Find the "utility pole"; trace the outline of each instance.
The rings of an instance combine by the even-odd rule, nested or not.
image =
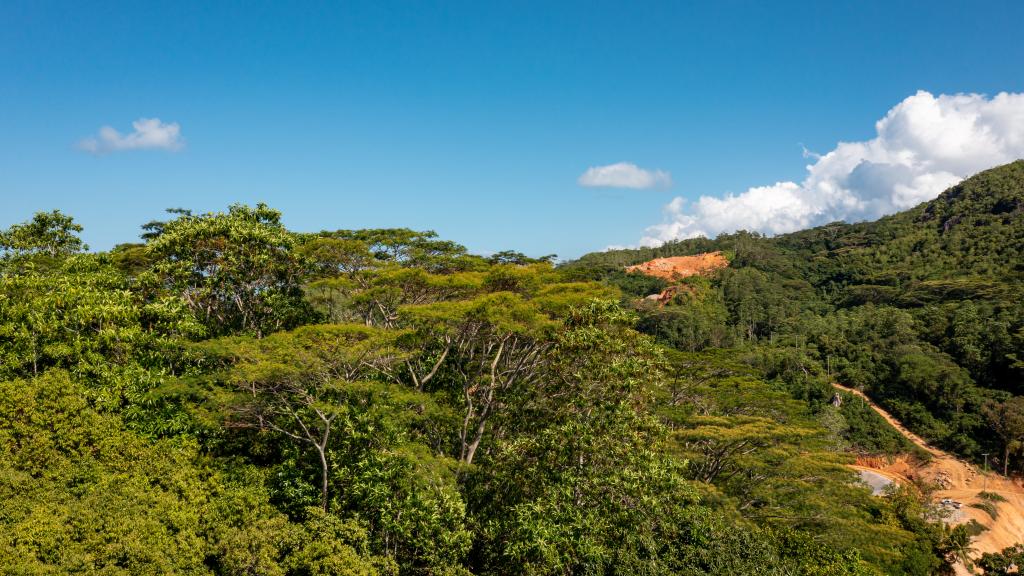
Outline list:
[[[987,491],[987,480],[988,472],[987,459],[990,453],[983,453],[984,461],[984,486],[983,491]]]

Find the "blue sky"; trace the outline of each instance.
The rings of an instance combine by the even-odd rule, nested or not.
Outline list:
[[[216,211],[231,203],[264,201],[284,212],[287,225],[295,230],[403,226],[436,231],[481,253],[509,249],[571,257],[612,245],[635,245],[649,226],[677,220],[677,206],[781,182],[804,182],[810,162],[801,151],[831,152],[840,141],[870,141],[885,114],[920,90],[939,95],[1024,93],[1024,44],[1019,40],[1024,2],[919,2],[707,2],[703,3],[517,2],[186,3],[7,2],[0,3],[0,226],[24,220],[37,210],[61,208],[86,226],[85,239],[97,250],[137,239],[138,226],[173,206]],[[107,125],[125,134],[140,117],[178,124],[185,145],[177,150],[122,150],[92,155],[79,144]],[[584,187],[577,181],[588,168],[622,162],[671,174],[672,184],[645,189]],[[938,171],[961,177],[982,163],[1018,153],[1006,147],[963,168]],[[687,221],[681,232],[658,230],[655,237],[726,230]],[[823,208],[803,224],[838,214]],[[990,121],[1002,127],[1018,116],[996,116]],[[970,103],[949,103],[960,114]],[[874,215],[866,207],[851,217]]]

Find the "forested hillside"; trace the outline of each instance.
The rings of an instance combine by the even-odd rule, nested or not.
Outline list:
[[[1024,298],[1024,161],[975,176],[925,206],[872,223],[832,225],[772,239],[745,233],[672,243],[657,249],[597,253],[560,266],[509,250],[484,258],[434,234],[403,229],[289,232],[279,213],[263,204],[202,215],[179,209],[142,226],[141,241],[88,253],[74,219],[56,210],[0,232],[0,568],[10,574],[605,574],[920,575],[945,573],[970,552],[970,527],[947,528],[923,491],[905,486],[875,498],[848,467],[856,454],[912,452],[912,446],[861,402],[831,403],[830,379],[862,389],[926,438],[970,458],[991,451],[1006,472],[1019,471],[1024,440]],[[666,280],[625,273],[622,268],[657,256],[686,255],[722,249],[731,265],[708,276],[687,277],[667,305],[639,298],[664,289]]]
[[[607,279],[637,293],[651,289],[619,274],[619,267],[656,257],[722,250],[729,254],[731,266],[711,281],[700,280],[668,307],[643,310],[640,328],[670,346],[695,351],[710,347],[731,347],[748,351],[769,377],[784,382],[795,395],[815,403],[832,394],[825,384],[829,378],[863,390],[929,441],[979,461],[987,451],[1005,472],[1022,470],[1017,455],[1024,442],[1024,327],[1024,160],[978,174],[952,188],[933,201],[875,222],[854,224],[839,223],[772,238],[744,233],[670,243],[658,248],[589,254],[570,265],[580,277]],[[866,451],[886,447],[853,433],[849,439]]]

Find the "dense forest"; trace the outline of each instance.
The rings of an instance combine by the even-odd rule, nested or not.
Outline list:
[[[855,454],[894,454],[914,448],[861,402],[832,403],[832,380],[860,389],[935,444],[1017,474],[1024,458],[1024,161],[978,174],[918,208],[870,223],[836,224],[773,238],[747,233],[675,242],[657,248],[596,253],[559,265],[511,251],[481,257],[433,233],[401,229],[292,232],[271,207],[235,205],[215,214],[171,208],[166,219],[143,224],[139,242],[90,253],[73,218],[56,210],[0,231],[0,568],[7,574],[442,575],[477,574],[942,575],[970,552],[970,526],[947,527],[923,490],[903,486],[875,497],[848,466]],[[624,272],[622,267],[658,257],[716,251],[725,252],[731,265],[708,277],[690,276],[665,306],[642,298],[666,288],[663,280]],[[1009,573],[1020,548],[981,560],[985,573]]]
[[[729,255],[731,266],[709,282],[702,278],[684,281],[692,286],[667,307],[644,311],[639,328],[669,346],[690,351],[726,347],[748,351],[769,377],[786,383],[791,393],[814,404],[832,392],[821,384],[830,378],[866,391],[922,437],[975,460],[988,451],[1005,473],[1024,469],[1018,455],[1024,444],[1024,326],[1024,160],[974,176],[917,208],[872,222],[851,225],[839,223],[772,238],[745,233],[670,243],[658,248],[590,254],[571,264],[579,278],[602,278],[638,295],[660,287],[622,275],[621,266],[653,258],[719,250]],[[863,449],[885,448],[865,438],[851,439]]]

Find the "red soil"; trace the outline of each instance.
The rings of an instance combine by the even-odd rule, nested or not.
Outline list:
[[[962,523],[974,519],[987,528],[971,542],[977,553],[996,552],[1024,540],[1024,489],[1016,480],[1004,477],[992,471],[986,472],[977,469],[974,465],[931,445],[908,429],[892,415],[858,390],[833,383],[834,388],[856,395],[905,437],[931,455],[931,459],[925,462],[903,457],[885,458],[859,457],[854,468],[874,470],[899,482],[908,480],[938,487],[933,494],[935,500],[949,499],[963,504],[955,517],[947,520],[951,523]],[[994,519],[982,510],[969,506],[983,501],[982,492],[998,493],[1005,501],[995,503],[998,516]],[[957,575],[972,574],[958,562],[953,568]]]
[[[668,280],[676,280],[695,275],[705,275],[717,270],[728,266],[728,262],[721,252],[717,251],[689,256],[681,256],[656,259],[626,268],[626,272],[635,272]]]

